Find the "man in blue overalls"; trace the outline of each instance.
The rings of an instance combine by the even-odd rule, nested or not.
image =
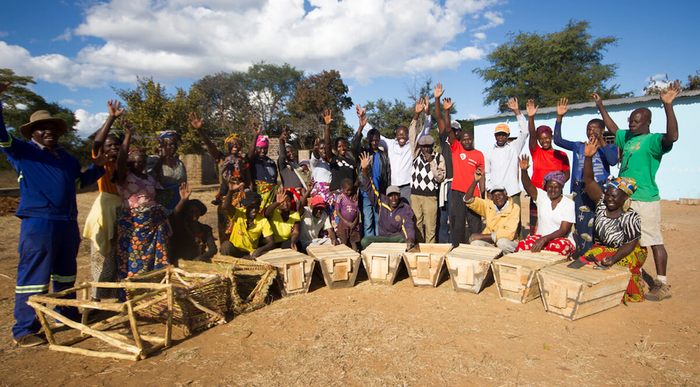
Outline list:
[[[18,272],[15,292],[14,325],[12,329],[14,342],[20,347],[30,347],[44,344],[44,338],[38,334],[40,327],[35,312],[26,302],[29,296],[48,292],[51,279],[54,293],[74,286],[77,267],[76,258],[80,241],[77,219],[76,188],[93,184],[105,172],[101,166],[92,165],[82,173],[79,162],[58,145],[58,140],[68,129],[65,121],[50,115],[48,111],[40,110],[31,115],[30,122],[20,127],[20,132],[27,142],[8,135],[2,116],[2,105],[0,101],[0,149],[17,172],[21,194],[16,216],[21,219]],[[9,87],[9,83],[0,83],[0,95]],[[77,315],[76,309],[59,311],[60,313]],[[96,164],[104,164],[99,159]]]

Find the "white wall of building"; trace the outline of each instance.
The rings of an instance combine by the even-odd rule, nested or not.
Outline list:
[[[664,156],[656,177],[662,199],[673,200],[680,198],[700,198],[700,156],[700,134],[700,95],[685,97],[680,95],[674,103],[674,109],[678,122],[680,135],[672,150]],[[627,119],[633,110],[640,107],[648,107],[652,113],[651,132],[666,133],[666,117],[660,100],[656,100],[612,105],[606,105],[611,116],[621,129],[627,128]],[[475,120],[475,147],[489,157],[495,142],[493,134],[495,126],[502,122],[509,124],[512,137],[520,133],[516,118],[512,115],[505,117],[494,117]],[[563,120],[562,137],[574,141],[585,141],[585,129],[589,120],[601,117],[593,106],[569,111]],[[554,128],[556,115],[553,113],[537,114],[535,121],[536,126],[547,125]],[[571,162],[574,158],[570,151],[566,151]],[[529,154],[527,143],[522,153]],[[614,167],[612,173],[617,176],[618,169]],[[569,192],[568,183],[565,192]]]

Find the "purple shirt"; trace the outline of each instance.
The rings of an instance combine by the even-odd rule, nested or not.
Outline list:
[[[342,192],[338,197],[336,201],[336,209],[339,215],[346,220],[352,222],[357,218],[359,210],[358,207],[358,202],[347,196]]]
[[[379,193],[371,180],[362,174],[360,179],[362,189],[366,192],[369,199],[373,205],[377,208],[378,214],[378,236],[402,236],[408,241],[415,242],[415,231],[414,214],[410,206],[405,200],[401,199],[397,207],[392,210],[388,200],[387,196]]]

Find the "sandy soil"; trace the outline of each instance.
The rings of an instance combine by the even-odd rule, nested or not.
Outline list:
[[[700,265],[691,244],[700,231],[700,207],[663,203],[663,227],[671,262],[669,271],[674,297],[669,300],[619,307],[572,323],[546,313],[538,300],[522,306],[499,300],[494,285],[477,295],[454,292],[448,280],[436,288],[414,288],[403,270],[394,286],[373,286],[364,280],[352,289],[330,290],[317,282],[309,294],[275,301],[271,305],[184,340],[153,357],[137,363],[90,358],[48,351],[46,347],[25,350],[13,347],[10,340],[19,220],[11,216],[0,217],[3,239],[0,249],[0,327],[6,340],[0,341],[0,385],[247,385],[584,385],[700,385],[700,325],[698,321],[700,298],[692,291]],[[87,246],[84,242],[79,255],[79,281],[88,279]],[[79,194],[81,223],[88,211],[95,193]],[[208,203],[212,193],[194,193]],[[205,221],[213,225],[214,214],[208,213]],[[646,267],[654,273],[650,258]]]

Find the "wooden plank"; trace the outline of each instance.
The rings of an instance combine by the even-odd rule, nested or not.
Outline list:
[[[303,261],[299,262],[285,264],[285,276],[284,281],[287,292],[292,292],[304,288],[305,273],[304,272]]]
[[[473,265],[469,263],[464,264],[457,267],[458,276],[457,274],[458,284],[473,286],[474,284],[474,269]]]
[[[388,255],[384,254],[380,254],[376,255],[370,255],[371,265],[371,277],[384,280],[389,273],[389,259]]]
[[[50,343],[49,348],[51,350],[68,353],[100,358],[108,358],[120,360],[125,360],[136,361],[140,359],[140,355],[126,354],[114,352],[103,352],[97,351],[74,347],[65,346],[61,345],[51,344]]]

